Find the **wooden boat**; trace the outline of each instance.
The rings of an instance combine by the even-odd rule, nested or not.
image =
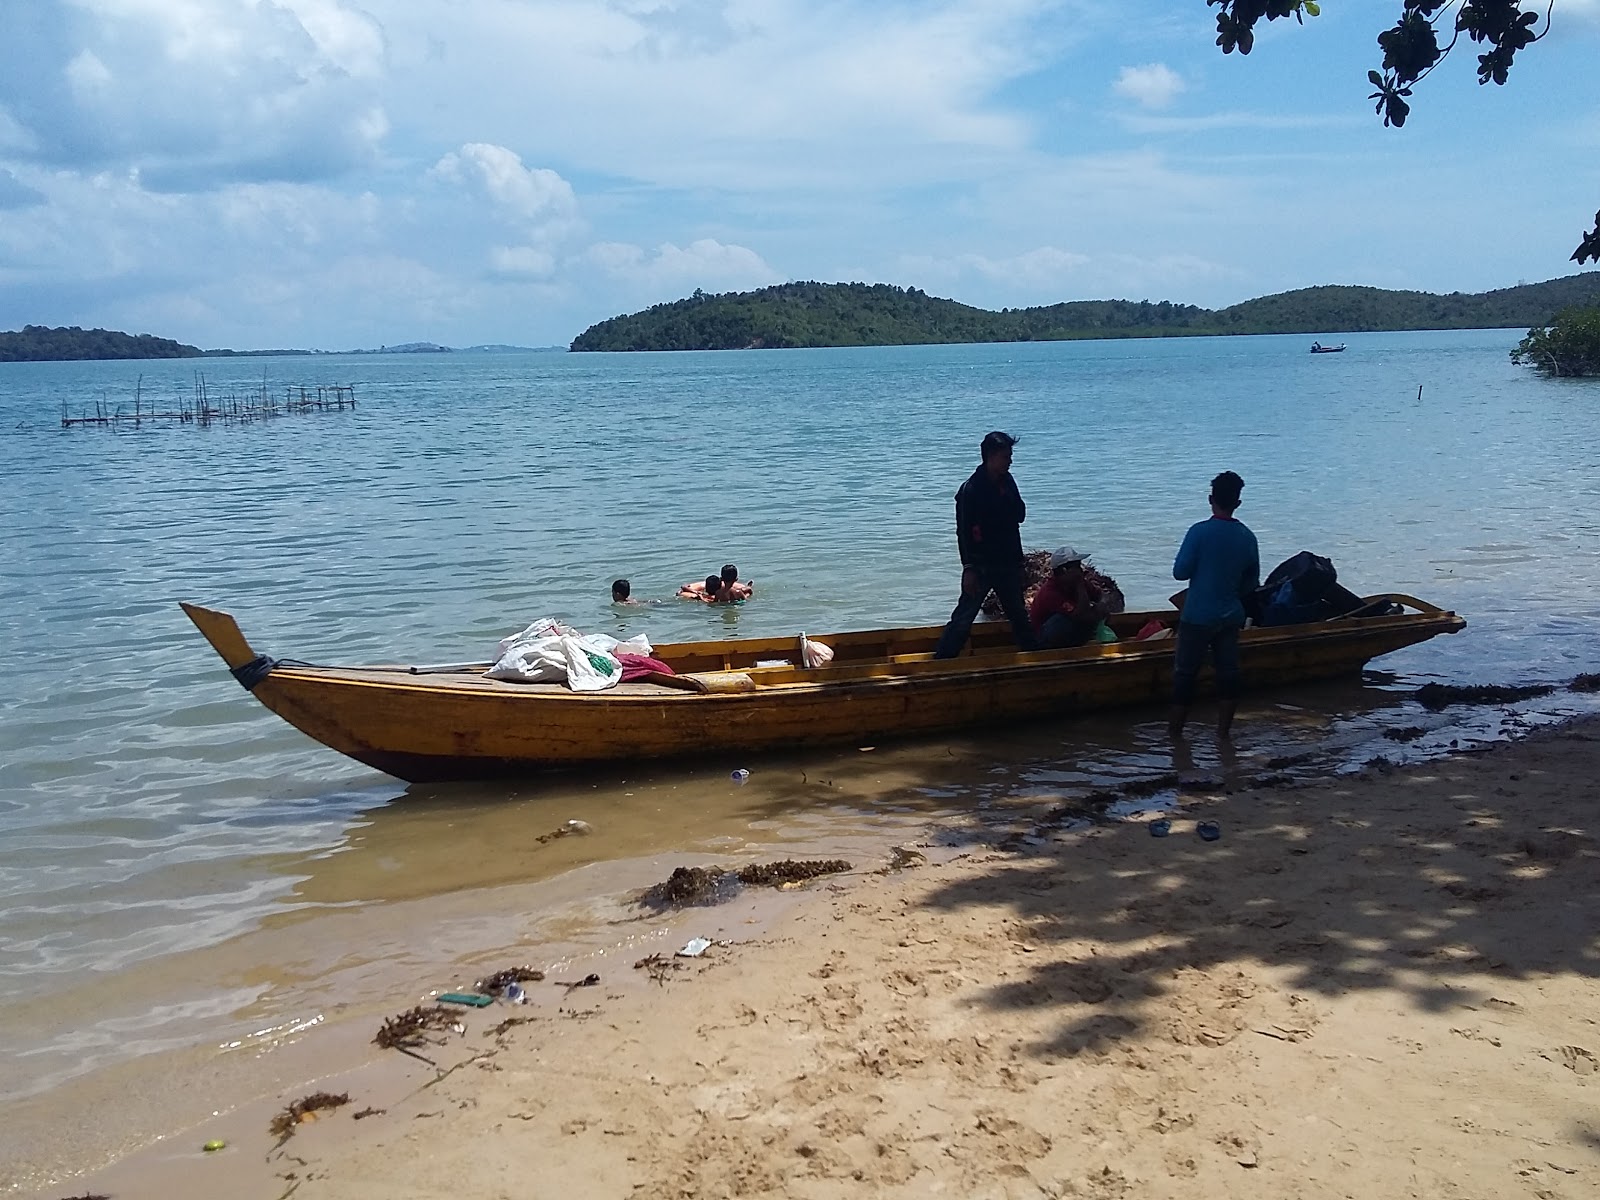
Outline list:
[[[1345,344],[1342,343],[1336,346],[1324,346],[1319,342],[1313,342],[1310,352],[1314,354],[1336,353],[1345,351]]]
[[[962,656],[933,660],[939,626],[818,635],[836,654],[828,666],[757,665],[779,659],[799,663],[797,638],[757,638],[665,644],[654,652],[677,672],[595,693],[575,693],[562,684],[509,683],[485,678],[486,664],[435,668],[403,666],[332,667],[280,662],[257,654],[228,613],[184,602],[183,609],[238,679],[262,703],[313,739],[376,769],[410,781],[462,780],[616,761],[866,741],[1167,700],[1175,641],[1131,639],[1151,618],[1175,623],[1176,610],[1119,614],[1109,621],[1123,641],[1054,651],[1018,652],[1005,622],[978,623]],[[1392,615],[1344,617],[1312,624],[1246,629],[1240,640],[1245,687],[1293,684],[1356,674],[1370,659],[1466,626],[1462,617],[1404,594],[1368,597],[1386,603]]]

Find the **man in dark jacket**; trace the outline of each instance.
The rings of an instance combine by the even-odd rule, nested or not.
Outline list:
[[[1023,598],[1023,554],[1019,530],[1027,510],[1010,472],[1016,438],[998,430],[986,435],[981,444],[982,465],[959,487],[955,500],[958,547],[963,568],[960,597],[936,648],[934,658],[950,658],[958,655],[967,642],[971,626],[991,590],[1000,602],[1019,647],[1025,651],[1038,648]]]

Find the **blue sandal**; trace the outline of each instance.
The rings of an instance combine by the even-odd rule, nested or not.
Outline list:
[[[1196,831],[1201,839],[1208,842],[1213,842],[1221,838],[1222,832],[1219,824],[1213,821],[1202,821],[1197,826]]]

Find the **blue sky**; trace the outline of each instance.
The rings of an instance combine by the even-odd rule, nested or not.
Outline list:
[[[1221,56],[1204,0],[16,0],[0,0],[0,328],[72,324],[160,334],[206,347],[338,349],[404,342],[564,344],[593,321],[693,292],[741,290],[794,279],[898,283],[990,308],[1112,297],[1218,305],[1323,282],[1471,292],[1572,273],[1568,256],[1600,205],[1600,0],[1556,0],[1552,35],[1523,53],[1506,87],[1478,87],[1470,45],[1422,84],[1404,130],[1384,129],[1367,98],[1378,33],[1398,15],[1399,0],[1326,0],[1320,18],[1264,26],[1251,56]]]

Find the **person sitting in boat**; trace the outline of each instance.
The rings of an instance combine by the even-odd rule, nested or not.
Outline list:
[[[637,599],[631,597],[631,582],[627,579],[616,579],[612,585],[612,602],[617,605],[642,607],[660,604],[661,601],[653,599]]]
[[[1111,597],[1091,580],[1086,571],[1087,556],[1070,546],[1063,546],[1051,555],[1049,576],[1039,588],[1032,601],[1029,611],[1030,622],[1042,648],[1053,649],[1083,645],[1089,641],[1100,622],[1114,610]]]

